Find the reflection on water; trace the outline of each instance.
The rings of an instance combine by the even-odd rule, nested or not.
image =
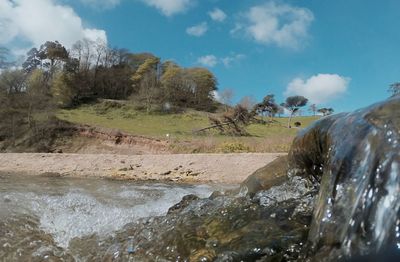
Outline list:
[[[207,197],[220,186],[200,185],[195,186],[152,183],[122,182],[105,180],[15,176],[1,175],[0,183],[0,257],[15,258],[34,256],[43,257],[48,253],[61,255],[67,248],[71,239],[93,235],[100,238],[111,235],[128,223],[134,222],[141,218],[165,215],[169,207],[180,201],[183,196],[190,194],[194,194],[200,197]]]

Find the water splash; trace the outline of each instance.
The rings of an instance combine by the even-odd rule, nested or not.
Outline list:
[[[4,219],[14,216],[32,216],[38,219],[38,227],[45,232],[52,235],[57,245],[63,248],[67,248],[70,240],[74,238],[95,234],[103,237],[107,236],[120,229],[125,225],[141,218],[165,215],[170,207],[179,201],[184,196],[190,194],[196,194],[200,197],[208,197],[216,187],[202,185],[198,186],[184,186],[160,184],[125,184],[110,181],[74,180],[65,179],[64,184],[53,179],[39,178],[9,178],[0,185],[0,217]],[[45,185],[40,188],[40,184]]]
[[[398,241],[398,229],[400,205],[400,186],[399,165],[400,161],[399,132],[400,127],[398,114],[400,105],[399,98],[395,98],[349,114],[323,120],[329,124],[319,122],[296,139],[303,146],[292,154],[292,160],[296,157],[302,160],[296,164],[306,167],[303,171],[303,177],[312,172],[307,166],[307,161],[324,167],[321,171],[311,174],[320,181],[320,190],[309,235],[312,251],[309,253],[318,259],[333,260],[373,254],[397,245]],[[317,153],[325,157],[312,157],[317,147],[321,151]],[[310,134],[318,134],[312,142],[310,139]]]

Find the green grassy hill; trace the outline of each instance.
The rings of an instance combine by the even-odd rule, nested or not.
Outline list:
[[[193,131],[205,127],[209,125],[208,117],[211,113],[189,110],[183,113],[175,114],[149,114],[135,109],[134,105],[127,102],[120,102],[104,101],[96,104],[84,105],[76,109],[64,110],[60,110],[57,115],[58,118],[76,124],[84,124],[99,127],[118,129],[128,134],[137,135],[161,139],[167,139],[171,140],[171,149],[176,152],[286,152],[288,149],[293,138],[299,130],[295,128],[290,129],[286,128],[287,122],[287,118],[274,118],[277,122],[271,125],[253,124],[247,127],[250,136],[242,137],[235,137],[223,135],[212,131],[201,134],[193,134]],[[295,117],[293,122],[298,121],[302,123],[302,129],[317,119],[317,117]]]

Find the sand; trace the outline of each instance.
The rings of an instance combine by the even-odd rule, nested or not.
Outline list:
[[[126,180],[153,181],[170,181],[188,183],[211,183],[238,184],[244,180],[255,171],[264,166],[283,154],[271,153],[220,154],[180,154],[158,155],[127,155],[105,154],[59,154],[25,153],[6,153],[0,155],[0,173],[36,175],[82,177],[93,177]]]

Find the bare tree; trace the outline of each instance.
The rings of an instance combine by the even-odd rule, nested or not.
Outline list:
[[[232,99],[234,95],[234,90],[229,88],[225,88],[227,89],[224,89],[220,92],[219,93],[220,100],[225,106],[225,111],[227,112],[232,103]]]
[[[316,104],[311,104],[309,107],[309,111],[313,113],[313,116],[315,116],[317,111],[317,107]]]
[[[244,108],[245,108],[249,111],[251,111],[257,102],[256,101],[254,97],[252,96],[246,96],[244,97],[240,100],[238,104]]]
[[[255,120],[253,113],[248,111],[247,109],[239,105],[237,105],[232,109],[224,114],[219,118],[213,117],[209,117],[211,125],[202,129],[194,131],[196,133],[202,132],[213,129],[216,129],[220,131],[220,133],[231,135],[240,136],[248,135],[246,129],[244,128]]]

